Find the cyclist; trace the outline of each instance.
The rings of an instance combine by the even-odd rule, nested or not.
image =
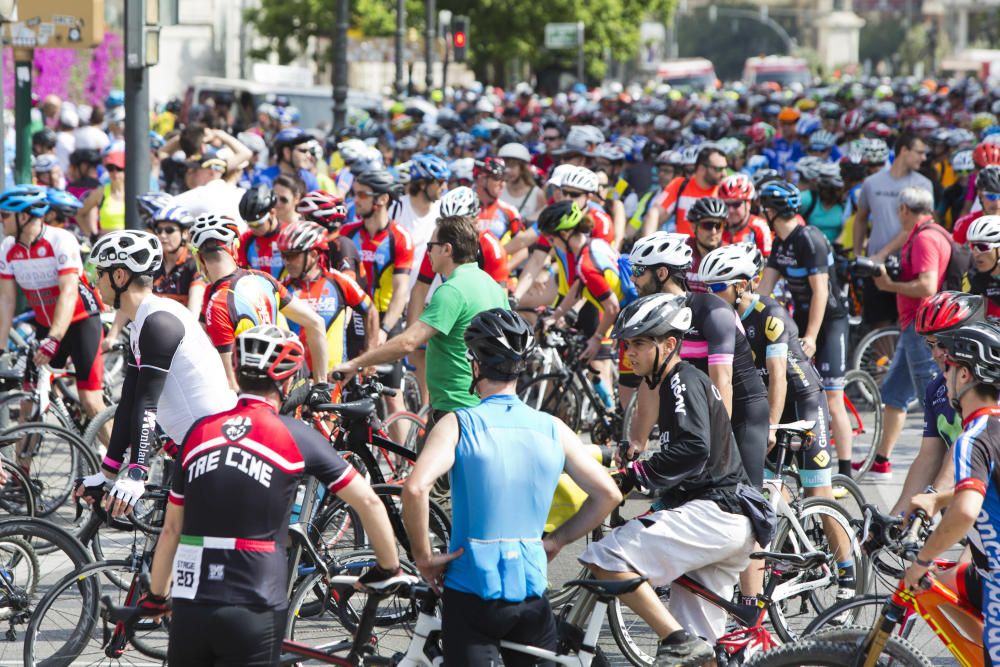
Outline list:
[[[972,223],[983,215],[995,215],[1000,214],[1000,166],[994,165],[988,165],[980,170],[976,178],[976,191],[982,209],[967,214],[957,219],[952,230],[953,239],[959,243],[967,242],[967,231]]]
[[[814,357],[826,392],[838,457],[838,473],[850,476],[853,433],[844,404],[843,391],[846,372],[846,358],[848,327],[847,308],[833,267],[833,254],[824,235],[817,227],[800,224],[797,216],[801,201],[799,190],[792,184],[782,180],[767,182],[759,191],[758,199],[766,218],[775,231],[776,237],[757,293],[771,295],[780,276],[787,281],[794,309],[794,319],[800,333],[801,348],[809,358]]]
[[[640,298],[622,310],[611,336],[624,341],[631,366],[652,391],[655,420],[659,425],[661,449],[646,460],[630,462],[621,472],[619,483],[624,492],[639,485],[658,495],[653,512],[627,522],[600,541],[591,543],[580,558],[598,579],[629,579],[639,574],[650,579],[634,592],[620,597],[659,636],[655,665],[701,665],[715,657],[714,642],[724,632],[726,613],[680,587],[671,588],[669,612],[650,586],[664,586],[686,573],[708,589],[728,600],[741,572],[747,567],[754,540],[767,545],[773,528],[773,511],[757,490],[749,486],[727,413],[719,391],[704,373],[680,358],[681,342],[692,323],[692,312],[682,294],[654,294]],[[753,525],[743,506],[761,513],[761,525]]]
[[[205,298],[205,305],[202,315],[209,336],[220,355],[231,387],[236,388],[232,356],[235,337],[244,330],[262,324],[278,324],[282,316],[301,326],[305,333],[309,351],[314,362],[313,377],[316,382],[326,381],[327,356],[325,328],[319,315],[305,303],[289,294],[286,288],[268,274],[250,269],[241,269],[237,262],[238,240],[238,227],[235,220],[225,215],[207,214],[197,218],[192,228],[192,241],[205,277],[211,282]]]
[[[433,428],[403,490],[403,519],[414,550],[414,560],[424,578],[439,592],[443,587],[443,653],[448,665],[494,665],[502,653],[506,665],[536,664],[533,660],[498,647],[503,638],[553,650],[557,644],[556,624],[544,592],[548,588],[547,563],[566,545],[591,532],[622,499],[609,476],[587,453],[576,435],[559,419],[528,407],[516,396],[516,381],[534,344],[531,328],[519,315],[500,307],[477,313],[463,333],[472,365],[469,392],[475,391],[483,400],[476,407],[464,407],[442,418]],[[452,531],[448,554],[431,554],[427,520],[430,491],[438,477],[447,473],[452,481]],[[543,538],[546,515],[563,470],[588,494],[585,503],[571,519]]]
[[[996,277],[1000,274],[1000,215],[983,215],[975,220],[968,226],[966,234],[968,244],[972,252],[973,266],[969,274],[970,292],[984,297],[986,301],[986,315],[991,318],[1000,318],[1000,278]]]
[[[326,229],[315,223],[302,221],[287,225],[278,238],[277,245],[283,257],[287,274],[285,284],[290,294],[302,300],[311,307],[322,317],[325,326],[330,368],[341,363],[348,353],[346,336],[351,319],[349,312],[358,311],[363,319],[365,335],[365,349],[374,349],[379,329],[377,312],[368,296],[356,282],[344,274],[326,268]],[[290,328],[304,339],[304,333],[295,325]],[[311,368],[311,360],[307,354],[306,365]]]
[[[260,170],[256,175],[255,185],[261,184],[273,187],[275,179],[282,174],[301,180],[307,191],[319,189],[319,184],[316,178],[309,169],[312,165],[312,149],[305,144],[314,141],[312,135],[297,127],[287,127],[277,132],[273,139],[273,153],[276,158],[275,164],[265,169]]]
[[[261,184],[246,191],[241,198],[239,205],[240,216],[246,222],[248,230],[241,235],[239,249],[239,262],[240,266],[268,273],[277,280],[281,279],[284,266],[280,252],[277,246],[277,239],[282,227],[275,210],[277,198],[269,186]]]
[[[286,391],[303,364],[304,348],[292,334],[266,324],[249,329],[237,338],[235,363],[241,395],[234,407],[197,418],[185,437],[151,571],[150,590],[138,603],[151,616],[172,610],[168,663],[189,666],[228,664],[269,666],[277,664],[287,611],[288,561],[288,524],[294,497],[302,475],[313,475],[357,512],[378,561],[358,582],[378,589],[399,580],[401,575],[392,528],[384,508],[368,484],[317,432],[297,420],[277,414]]]
[[[298,203],[297,210],[301,219],[319,224],[327,230],[327,266],[340,272],[363,284],[364,278],[359,251],[353,242],[340,234],[340,230],[347,216],[347,210],[343,199],[322,190],[316,190],[306,194]]]
[[[66,227],[70,222],[74,222],[75,213],[82,207],[82,202],[66,190],[59,190],[49,187],[46,191],[46,200],[49,206],[49,211],[44,217],[45,224],[57,227]],[[68,228],[75,233],[78,228],[74,223]]]
[[[715,146],[706,146],[697,151],[694,174],[690,176],[678,176],[666,186],[647,214],[643,226],[643,235],[648,235],[661,228],[661,223],[674,218],[676,231],[690,235],[693,231],[686,218],[686,212],[697,199],[703,197],[716,196],[720,182],[726,176],[727,162],[725,155]]]
[[[904,583],[914,588],[933,565],[933,560],[957,543],[975,526],[977,539],[970,540],[975,564],[981,569],[983,612],[985,624],[983,638],[986,664],[1000,664],[1000,644],[997,640],[997,630],[1000,626],[1000,612],[995,601],[1000,595],[995,575],[1000,569],[1000,545],[997,541],[995,502],[998,485],[996,461],[1000,453],[1000,409],[997,405],[1000,386],[1000,324],[990,321],[980,321],[937,334],[937,344],[945,346],[946,384],[949,400],[962,417],[963,431],[954,445],[955,487],[951,491],[915,495],[910,501],[909,516],[920,509],[932,518],[945,506],[947,511],[904,574]]]
[[[687,285],[690,292],[703,292],[707,291],[705,286],[698,277],[698,268],[704,256],[711,251],[721,246],[723,239],[723,231],[727,224],[728,216],[728,209],[723,200],[715,197],[704,197],[695,201],[687,213],[687,219],[694,229],[693,234],[688,238],[688,243],[692,249],[692,263],[687,275]]]
[[[138,231],[121,231],[108,234],[95,244],[91,256],[98,272],[98,286],[103,296],[131,320],[128,363],[110,442],[100,472],[85,478],[83,486],[90,487],[115,484],[106,503],[115,516],[119,516],[132,508],[142,496],[154,438],[154,430],[158,425],[173,442],[181,442],[190,427],[200,417],[233,407],[236,398],[228,389],[224,370],[207,337],[194,315],[177,301],[157,296],[153,292],[153,277],[162,262],[161,242],[151,233]],[[116,480],[130,446],[131,454],[126,475]]]
[[[637,241],[630,254],[634,283],[640,295],[663,293],[685,296],[687,305],[692,311],[692,325],[685,332],[681,355],[712,379],[732,420],[735,437],[748,477],[755,486],[762,486],[764,461],[768,437],[768,406],[766,389],[754,365],[751,350],[738,317],[730,306],[713,294],[687,292],[686,275],[690,268],[692,252],[687,235],[659,232]],[[656,422],[655,393],[643,388],[639,393],[638,408],[628,437],[630,444],[629,457],[646,448],[648,435]]]
[[[723,234],[723,244],[730,244],[748,242],[753,243],[760,251],[765,258],[770,255],[773,241],[773,233],[764,219],[752,213],[750,209],[756,195],[756,190],[750,177],[744,174],[735,174],[728,177],[719,185],[718,197],[724,201],[727,207],[727,224]]]
[[[755,294],[753,289],[765,262],[755,246],[743,243],[720,248],[709,253],[701,263],[700,278],[710,291],[735,307],[739,315],[752,350],[755,365],[767,386],[771,425],[798,420],[815,420],[814,435],[808,448],[795,452],[801,486],[807,495],[835,499],[832,484],[832,457],[829,451],[829,415],[820,377],[800,346],[797,327],[789,312],[770,296]],[[850,549],[850,538],[832,522],[823,523],[834,552],[837,556],[838,580],[837,599],[850,599],[856,594],[855,568]],[[765,469],[765,477],[774,478],[770,469]],[[744,603],[755,603],[755,599],[744,599]]]
[[[189,250],[190,236],[190,228],[194,221],[193,216],[183,207],[167,204],[153,214],[152,230],[160,240],[163,252],[163,263],[155,272],[153,278],[153,294],[176,300],[197,315],[202,309],[206,287],[205,279],[198,270],[197,262]]]
[[[476,162],[474,170],[475,189],[481,205],[479,217],[480,228],[490,231],[505,246],[522,231],[523,225],[518,210],[501,199],[504,188],[506,173],[506,166],[503,158],[487,157]]]
[[[426,250],[426,244],[432,234],[438,215],[439,202],[451,173],[447,163],[440,157],[427,153],[414,155],[410,163],[410,180],[407,186],[407,194],[400,198],[397,222],[410,234],[414,247],[414,269],[421,266]],[[411,290],[420,272],[413,270],[410,277]]]
[[[43,219],[50,208],[45,187],[25,185],[9,189],[0,194],[0,211],[5,237],[0,244],[0,340],[7,340],[15,311],[18,287],[22,291],[34,313],[34,324],[39,345],[29,363],[39,366],[50,365],[59,367],[72,359],[80,402],[87,415],[93,417],[105,408],[102,391],[104,363],[101,348],[103,329],[99,314],[104,307],[84,275],[79,243],[71,232],[44,224]]]
[[[937,335],[983,319],[984,297],[951,291],[944,291],[933,296],[918,310],[914,328],[926,341],[941,372],[928,384],[925,391],[923,432],[918,454],[909,468],[900,493],[891,511],[891,515],[898,515],[908,509],[911,498],[931,486],[942,493],[954,487],[954,468],[950,450],[962,431],[961,417],[957,415],[948,398],[946,382],[946,350],[938,343]]]

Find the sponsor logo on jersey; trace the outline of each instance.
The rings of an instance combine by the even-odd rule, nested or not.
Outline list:
[[[674,408],[675,414],[682,414],[686,415],[686,406],[684,397],[684,393],[686,390],[686,385],[681,382],[679,372],[672,377],[670,386],[674,397],[675,403]]]
[[[252,428],[252,422],[249,417],[241,416],[235,416],[223,423],[222,432],[228,441],[233,442],[237,442],[247,436]]]
[[[765,328],[765,335],[769,341],[774,342],[781,336],[784,331],[784,323],[778,318],[770,316],[766,319]]]
[[[224,577],[225,565],[220,563],[210,563],[208,571],[208,581],[223,581]]]

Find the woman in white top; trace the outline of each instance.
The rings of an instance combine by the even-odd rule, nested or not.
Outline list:
[[[532,224],[546,204],[544,191],[537,186],[530,165],[530,153],[524,145],[517,143],[507,143],[498,150],[498,156],[504,159],[506,166],[506,181],[504,189],[501,195],[501,200],[517,208],[523,221],[527,224]]]

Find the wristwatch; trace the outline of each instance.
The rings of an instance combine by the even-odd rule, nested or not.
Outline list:
[[[142,468],[138,467],[130,467],[127,472],[127,479],[134,481],[146,481],[147,477],[146,472]]]

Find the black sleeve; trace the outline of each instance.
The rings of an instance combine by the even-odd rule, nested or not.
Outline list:
[[[316,477],[334,493],[338,492],[348,484],[356,474],[356,470],[334,449],[333,445],[316,431],[302,422],[287,416],[279,416],[302,455],[305,465],[304,473]]]
[[[115,417],[106,455],[102,464],[102,469],[115,475],[120,470],[129,442],[130,423],[139,371],[135,358],[129,346],[127,365],[121,392],[121,397],[115,412]]]
[[[825,238],[817,238],[817,234],[822,234],[817,227],[806,226],[801,233],[797,235],[795,249],[798,266],[807,270],[809,275],[827,272],[829,263],[829,250],[826,245]]]
[[[708,344],[707,361],[708,366],[719,365],[732,367],[735,354],[737,332],[740,325],[735,310],[720,298],[714,295],[707,295],[706,301],[711,304],[708,308],[704,322],[700,325],[700,332]]]
[[[148,466],[149,447],[155,431],[157,406],[174,356],[184,337],[184,326],[176,316],[163,310],[146,317],[139,339],[139,364],[138,379],[131,417],[132,452],[131,463],[143,467]]]
[[[667,424],[661,423],[661,429],[667,426],[669,430],[669,442],[649,459],[635,464],[634,468],[641,485],[657,490],[668,490],[700,474],[707,465],[711,442],[710,390],[710,382],[682,369],[670,377],[669,386],[660,392],[661,398],[660,415],[670,415]]]

